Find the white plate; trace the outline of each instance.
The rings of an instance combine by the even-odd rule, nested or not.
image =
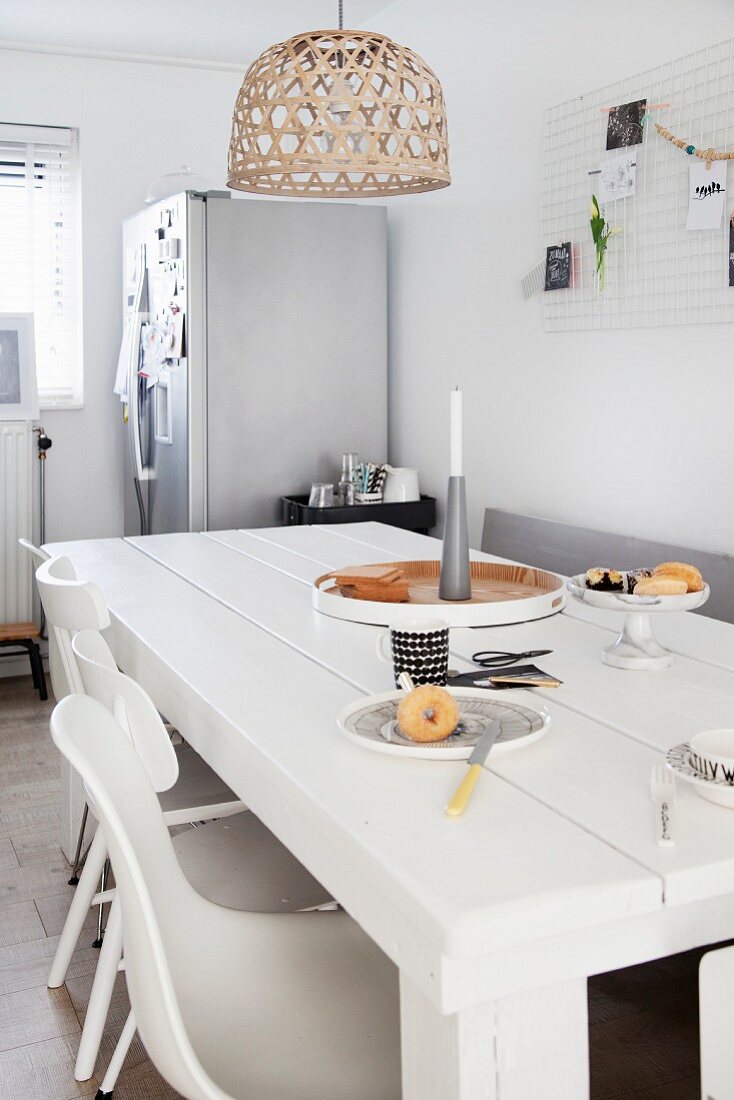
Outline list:
[[[689,755],[691,751],[691,744],[684,742],[668,750],[666,761],[668,767],[681,779],[693,785],[696,792],[706,799],[717,804],[730,808],[734,808],[734,786],[701,774],[694,769],[689,762]]]
[[[710,593],[709,585],[705,585],[702,591],[673,596],[639,596],[622,592],[597,591],[586,587],[586,574],[580,574],[569,579],[567,583],[568,589],[574,597],[596,608],[626,612],[656,613],[689,610],[700,607],[708,600]]]
[[[482,689],[456,688],[448,689],[458,702],[461,717],[460,732],[442,741],[431,743],[412,743],[395,730],[397,710],[404,693],[398,690],[361,699],[343,709],[336,720],[339,728],[349,740],[373,751],[399,756],[451,760],[468,758],[487,722],[493,719],[499,720],[503,731],[492,750],[493,754],[515,750],[531,744],[543,736],[550,725],[550,716],[544,708],[534,709],[515,703],[500,701]]]

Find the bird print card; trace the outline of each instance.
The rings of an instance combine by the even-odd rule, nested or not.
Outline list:
[[[726,161],[714,161],[709,168],[703,159],[697,158],[690,162],[688,215],[686,229],[694,230],[718,229],[721,225],[726,199]]]

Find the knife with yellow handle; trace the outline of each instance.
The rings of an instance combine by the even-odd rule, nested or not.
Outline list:
[[[469,769],[445,808],[446,816],[459,816],[463,814],[490,750],[501,733],[501,722],[494,720],[489,723],[476,744],[472,753],[468,760]]]

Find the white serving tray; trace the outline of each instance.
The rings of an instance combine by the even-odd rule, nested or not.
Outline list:
[[[316,579],[313,588],[313,606],[323,614],[351,621],[375,625],[389,625],[403,618],[414,620],[442,618],[452,627],[507,625],[546,617],[561,611],[566,603],[566,592],[563,579],[554,574],[520,565],[476,561],[471,563],[472,585],[472,599],[465,601],[445,601],[438,598],[440,561],[396,561],[378,564],[398,568],[408,574],[410,601],[401,603],[383,603],[344,596],[336,585],[335,570]]]

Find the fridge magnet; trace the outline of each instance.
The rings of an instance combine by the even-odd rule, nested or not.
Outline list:
[[[636,181],[636,152],[628,152],[601,160],[599,168],[599,181],[598,196],[601,203],[632,197],[635,193]]]
[[[570,287],[571,273],[571,242],[559,244],[547,247],[545,274],[545,291],[564,289]]]
[[[35,357],[34,330],[34,317],[32,313],[0,314],[0,421],[38,419],[39,413]]]
[[[688,216],[686,226],[687,230],[697,230],[716,229],[720,227],[725,206],[726,194],[726,161],[716,161],[708,165],[701,159],[689,163],[689,193]]]
[[[643,129],[642,120],[646,112],[647,100],[643,99],[612,107],[609,112],[607,131],[606,149],[611,150],[640,144],[643,139]]]

